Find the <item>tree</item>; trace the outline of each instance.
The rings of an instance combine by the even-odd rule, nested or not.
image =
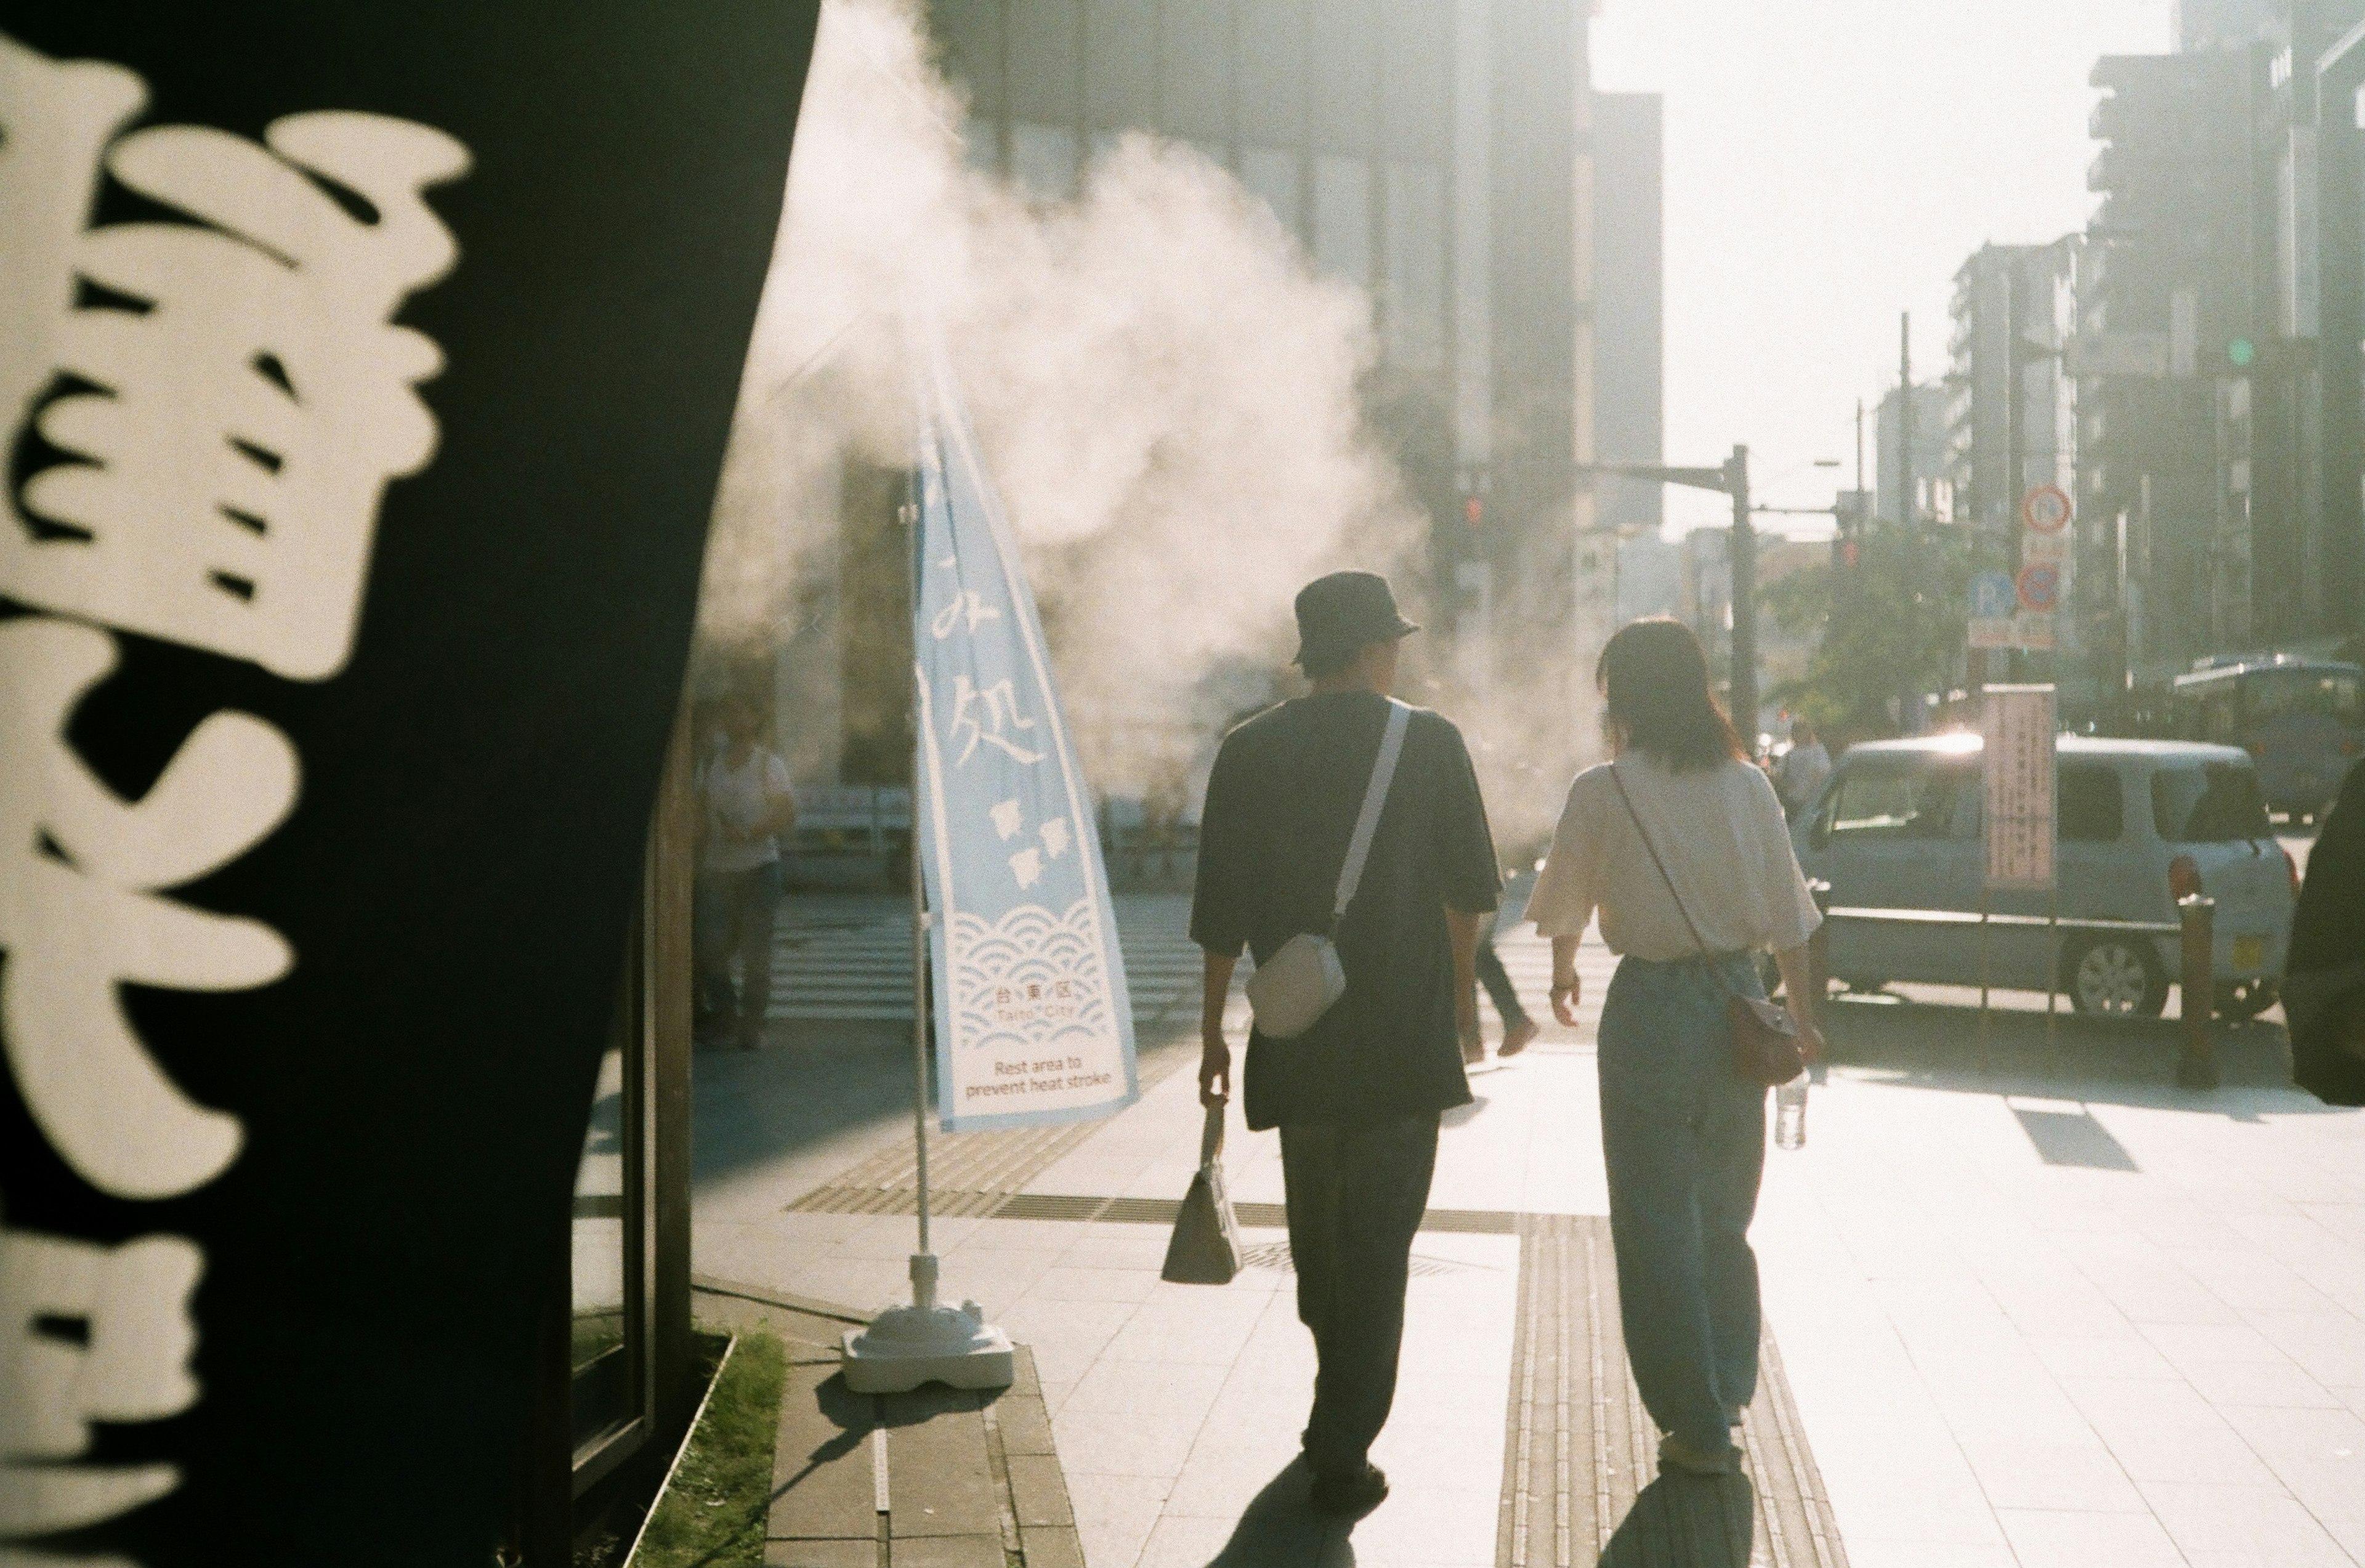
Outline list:
[[[1778,685],[1770,695],[1822,732],[1850,738],[1896,734],[1901,699],[1946,687],[1965,640],[1971,553],[1967,533],[1957,529],[1901,530],[1887,526],[1866,532],[1855,541],[1855,565],[1821,565],[1788,574],[1761,589],[1761,602],[1777,623],[1794,635],[1813,636],[1818,644],[1803,679]]]

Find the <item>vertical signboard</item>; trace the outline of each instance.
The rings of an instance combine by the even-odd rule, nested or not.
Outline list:
[[[1985,885],[1990,890],[2049,891],[2056,888],[2056,840],[2055,688],[2049,685],[1990,686],[1985,689],[1982,816],[1985,856]]]
[[[726,0],[679,13],[619,0],[412,1],[402,6],[0,0],[0,1562],[102,1564],[485,1562],[512,1502],[538,1329],[567,1303],[551,1290],[638,890],[656,783],[677,714],[713,491],[774,240],[815,5]]]
[[[1032,593],[942,356],[932,354],[921,443],[915,625],[920,734],[917,798],[928,902],[940,1102],[946,1129],[964,1131],[1104,1116],[1135,1101],[1138,1086],[1130,1002],[1091,800],[1062,712]]]

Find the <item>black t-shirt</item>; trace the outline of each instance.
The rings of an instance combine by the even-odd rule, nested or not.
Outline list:
[[[1452,959],[1445,909],[1481,913],[1494,909],[1501,884],[1475,773],[1458,728],[1435,712],[1415,709],[1357,894],[1335,936],[1348,986],[1341,1000],[1303,1036],[1274,1042],[1252,1032],[1244,1070],[1247,1122],[1253,1128],[1304,1123],[1362,1125],[1469,1103],[1454,1015]],[[1203,821],[1191,935],[1211,954],[1236,957],[1244,946],[1261,963],[1295,935],[1324,930],[1388,715],[1387,700],[1367,691],[1293,700],[1246,722],[1227,736],[1213,768]]]

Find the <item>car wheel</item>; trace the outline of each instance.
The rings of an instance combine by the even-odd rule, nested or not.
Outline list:
[[[2266,977],[2233,981],[2217,988],[2215,995],[2216,1010],[2222,1015],[2236,1021],[2248,1021],[2257,1018],[2279,1001],[2279,989],[2276,981]]]
[[[2102,934],[2074,950],[2066,966],[2066,987],[2077,1013],[2109,1017],[2158,1017],[2165,1009],[2169,979],[2148,942],[2114,934]]]

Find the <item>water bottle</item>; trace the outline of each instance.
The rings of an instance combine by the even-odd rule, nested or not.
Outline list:
[[[1802,1072],[1777,1088],[1776,1097],[1776,1143],[1777,1148],[1787,1150],[1795,1150],[1803,1147],[1806,1137],[1805,1123],[1809,1092],[1809,1077]]]

